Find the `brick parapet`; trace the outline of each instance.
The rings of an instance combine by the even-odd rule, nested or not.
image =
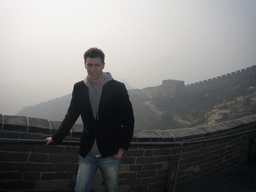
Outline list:
[[[214,125],[172,130],[135,130],[129,151],[125,152],[122,159],[122,164],[119,176],[119,190],[124,192],[128,191],[141,192],[151,192],[155,191],[159,192],[167,190],[171,191],[176,186],[175,182],[177,178],[177,187],[185,185],[190,182],[194,182],[219,174],[247,161],[251,148],[255,151],[256,115],[252,115],[247,117]],[[2,191],[15,190],[38,191],[72,191],[75,184],[78,166],[77,160],[78,146],[62,145],[56,145],[44,147],[43,143],[15,143],[1,142],[0,155],[0,183]],[[29,139],[43,141],[46,137],[55,133],[61,123],[47,120],[20,116],[10,116],[0,115],[1,124],[0,141],[6,139],[14,139],[21,141],[24,139]],[[75,125],[70,133],[66,138],[66,141],[78,143],[78,140],[81,135],[82,125]],[[97,172],[94,180],[93,187],[94,191],[104,191],[101,173]],[[253,138],[254,140],[254,146],[250,145]]]
[[[253,65],[253,66],[233,72],[220,76],[209,79],[202,81],[186,85],[186,87],[192,87],[205,85],[209,86],[209,84],[218,83],[220,81],[224,82],[233,81],[237,81],[241,80],[241,77],[248,77],[255,76],[256,69],[256,65]]]
[[[180,95],[185,95],[189,94],[193,95],[202,92],[218,90],[218,89],[233,86],[241,85],[241,83],[245,86],[250,86],[255,84],[256,65],[253,65],[253,66],[227,74],[210,79],[209,79],[191,84],[186,85],[185,87],[181,87],[181,90]]]
[[[256,115],[252,115],[245,117],[239,119],[216,124],[207,126],[201,126],[189,128],[185,128],[169,130],[135,130],[133,135],[132,142],[138,143],[163,142],[170,142],[193,141],[213,137],[215,137],[223,135],[227,135],[241,131],[244,131],[245,128],[240,126],[256,122]],[[34,139],[37,135],[39,139],[41,136],[45,137],[45,135],[53,135],[57,130],[61,122],[29,117],[21,116],[0,115],[0,122],[2,122],[0,136],[2,138],[13,138],[20,139],[25,138],[29,139],[30,135],[32,139]],[[79,124],[75,124],[65,139],[68,140],[77,140],[81,137],[81,133],[83,129],[83,125]]]

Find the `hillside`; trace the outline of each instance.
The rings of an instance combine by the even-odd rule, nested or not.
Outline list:
[[[134,89],[128,90],[131,101],[134,109],[135,119],[135,129],[144,130],[163,130],[180,128],[191,127],[201,125],[209,125],[224,121],[231,120],[256,113],[256,87],[255,74],[253,71],[251,77],[243,76],[239,79],[230,81],[229,79],[224,82],[216,82],[213,87],[209,87],[194,91],[185,92],[173,96],[162,92],[163,88],[162,85],[155,87],[151,87],[139,90],[140,89]],[[70,104],[71,95],[67,95],[47,102],[43,102],[34,106],[23,108],[17,115],[41,118],[57,121],[62,121]],[[82,123],[80,118],[76,123]]]
[[[251,85],[246,87],[243,85],[235,85],[223,89],[219,89],[209,92],[209,91],[198,93],[191,95],[184,95],[179,97],[169,98],[168,97],[156,98],[152,99],[159,110],[163,111],[163,114],[172,118],[177,121],[176,126],[177,128],[181,126],[178,122],[187,122],[188,126],[207,125],[218,123],[224,121],[237,119],[238,118],[256,113],[256,85]]]
[[[130,97],[134,110],[136,123],[134,128],[139,129],[155,130],[158,129],[170,129],[195,126],[197,125],[212,124],[227,120],[231,120],[256,113],[256,86],[251,86],[243,89],[243,93],[239,87],[233,87],[221,92],[205,93],[197,94],[193,96],[184,96],[180,98],[170,98],[162,96],[155,97],[151,99],[134,94],[135,90],[129,91]],[[34,106],[23,108],[17,115],[41,118],[57,121],[61,121],[65,115],[72,95],[67,95],[47,102],[43,102]],[[76,122],[81,124],[81,118]]]

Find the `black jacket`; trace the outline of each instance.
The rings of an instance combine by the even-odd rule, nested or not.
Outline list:
[[[69,108],[65,117],[56,134],[52,138],[54,142],[59,143],[64,139],[80,115],[84,125],[82,136],[80,140],[80,150],[79,154],[85,158],[90,151],[94,142],[95,138],[101,155],[103,158],[112,156],[118,153],[119,147],[127,151],[133,135],[134,125],[134,118],[132,106],[126,89],[123,83],[113,80],[111,80],[104,85],[102,91],[98,112],[98,120],[94,119],[89,98],[89,89],[83,81],[76,83],[73,90],[71,102]]]

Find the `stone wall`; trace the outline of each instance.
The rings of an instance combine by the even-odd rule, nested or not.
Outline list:
[[[162,94],[169,94],[173,96],[176,96],[184,94],[190,94],[197,93],[203,91],[209,90],[212,91],[219,88],[224,87],[225,87],[236,84],[248,85],[248,83],[255,84],[256,76],[256,65],[253,65],[253,66],[240,70],[220,76],[202,81],[186,85],[184,85],[184,81],[168,80],[163,80],[162,85]]]
[[[186,86],[183,91],[184,94],[190,93],[203,91],[208,90],[214,90],[222,87],[226,87],[231,85],[234,84],[247,84],[251,82],[251,83],[255,84],[256,76],[256,65],[253,65],[253,66],[240,70],[230,73],[220,76],[202,81],[187,85]]]
[[[255,155],[256,115],[252,115],[247,117],[215,125],[171,130],[158,130],[154,131],[140,130],[135,131],[129,151],[125,152],[122,161],[121,170],[119,176],[119,191],[126,192],[149,192],[174,191],[175,188],[181,187],[191,182],[196,182],[220,174],[248,161],[248,158],[255,160]],[[75,183],[78,166],[77,159],[79,139],[81,135],[82,125],[75,125],[70,133],[62,143],[61,145],[44,146],[46,137],[55,133],[60,123],[46,120],[19,116],[10,116],[0,115],[0,124],[1,128],[0,133],[0,192],[11,191],[60,191],[64,192],[73,191]],[[103,192],[104,188],[101,173],[97,171],[93,186],[93,190],[99,192]]]

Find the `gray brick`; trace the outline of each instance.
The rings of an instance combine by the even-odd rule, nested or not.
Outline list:
[[[174,141],[181,141],[185,138],[184,137],[180,132],[179,130],[169,130],[171,131],[167,131],[174,137]]]
[[[28,119],[29,123],[29,132],[31,133],[35,133],[50,134],[50,126],[49,121],[44,119],[34,118],[29,117]]]
[[[144,133],[148,135],[150,138],[151,136],[151,142],[162,142],[163,140],[163,138],[160,134],[159,135],[157,131],[144,131]]]
[[[161,138],[162,137],[164,142],[173,142],[175,138],[174,137],[174,136],[167,131],[165,130],[157,130],[157,132],[160,136],[161,134]]]
[[[28,161],[28,153],[24,153],[18,152],[19,153],[13,152],[15,153],[11,152],[0,152],[1,160],[2,161],[7,161],[11,162],[9,161],[15,162],[13,161],[18,162],[24,162]]]
[[[27,118],[23,116],[10,116],[6,115],[8,116],[4,116],[4,130],[15,131],[26,132],[28,127]]]
[[[138,142],[150,142],[151,139],[152,138],[143,131],[141,130],[135,130],[134,133],[134,135],[136,135]]]

